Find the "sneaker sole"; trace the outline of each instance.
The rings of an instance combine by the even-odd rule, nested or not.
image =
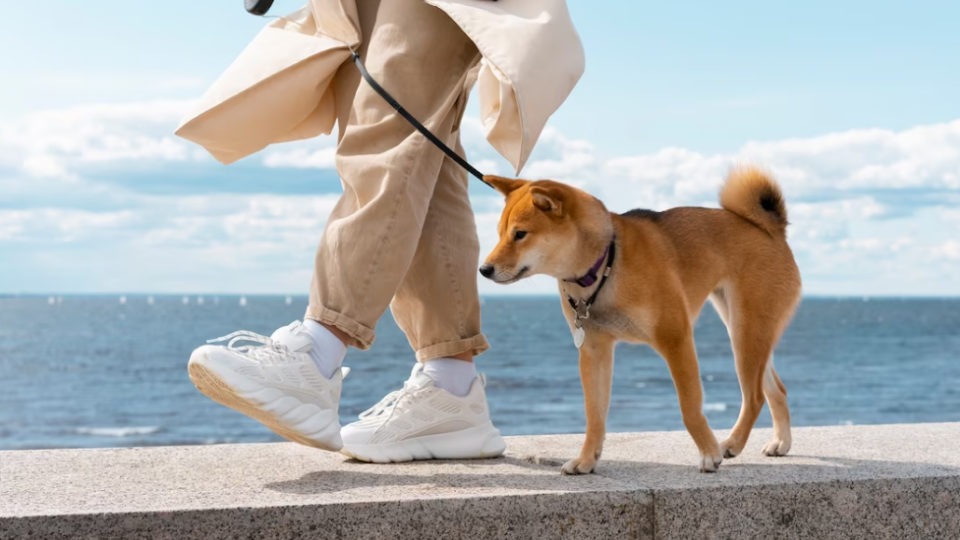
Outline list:
[[[384,463],[395,463],[419,460],[444,459],[485,459],[498,457],[504,453],[507,444],[490,421],[485,424],[474,428],[449,433],[413,438],[394,443],[365,445],[345,444],[340,453],[363,462]]]
[[[313,404],[304,404],[294,397],[283,395],[267,402],[251,399],[248,395],[274,388],[260,385],[248,379],[244,379],[244,386],[250,387],[242,391],[229,384],[215,369],[203,364],[207,359],[204,354],[199,358],[191,357],[188,367],[189,377],[199,391],[216,402],[239,412],[260,422],[277,434],[290,441],[303,445],[333,452],[342,450],[342,443],[336,440],[331,441],[318,437],[325,431],[330,431],[331,424],[335,424],[334,437],[339,440],[340,422],[328,423],[320,429],[312,429],[308,434],[296,429],[295,425],[303,425],[307,424],[323,411]],[[266,410],[282,398],[297,401],[292,407],[281,413]],[[318,412],[303,418],[295,414],[302,407],[318,408]],[[291,426],[289,418],[296,418],[296,424]]]

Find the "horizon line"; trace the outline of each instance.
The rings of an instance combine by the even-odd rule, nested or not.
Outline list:
[[[0,291],[0,299],[6,298],[43,297],[143,297],[246,297],[309,298],[309,293],[268,293],[256,292],[252,293],[226,292],[215,293],[207,292],[4,292]],[[802,295],[802,299],[954,299],[960,300],[960,294],[943,294],[939,295],[929,294],[833,294],[811,293]],[[551,293],[525,293],[479,294],[481,298],[555,298],[558,293]]]

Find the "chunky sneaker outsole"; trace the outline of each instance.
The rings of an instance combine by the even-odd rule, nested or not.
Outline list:
[[[454,432],[413,438],[386,444],[347,444],[340,452],[347,456],[361,461],[377,463],[394,463],[418,460],[443,459],[483,459],[499,457],[506,449],[506,443],[492,423]]]
[[[188,366],[189,377],[200,392],[219,403],[257,420],[282,437],[293,442],[320,449],[336,452],[343,448],[338,415],[335,411],[324,409],[313,403],[305,403],[296,397],[279,389],[261,384],[242,375],[225,366],[218,366],[210,353],[214,347],[205,346],[196,350],[191,356]],[[333,377],[342,377],[339,371]]]

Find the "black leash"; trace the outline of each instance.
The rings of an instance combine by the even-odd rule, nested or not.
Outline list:
[[[369,74],[362,62],[358,53],[352,52],[354,61],[362,76],[376,93],[380,95],[383,99],[418,131],[432,143],[468,172],[485,184],[492,188],[494,187],[486,181],[483,174],[445,144],[406,110]]]

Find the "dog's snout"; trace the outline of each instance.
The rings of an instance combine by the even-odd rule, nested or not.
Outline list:
[[[495,271],[495,266],[488,264],[483,264],[479,269],[480,274],[485,278],[489,278],[493,275]]]

